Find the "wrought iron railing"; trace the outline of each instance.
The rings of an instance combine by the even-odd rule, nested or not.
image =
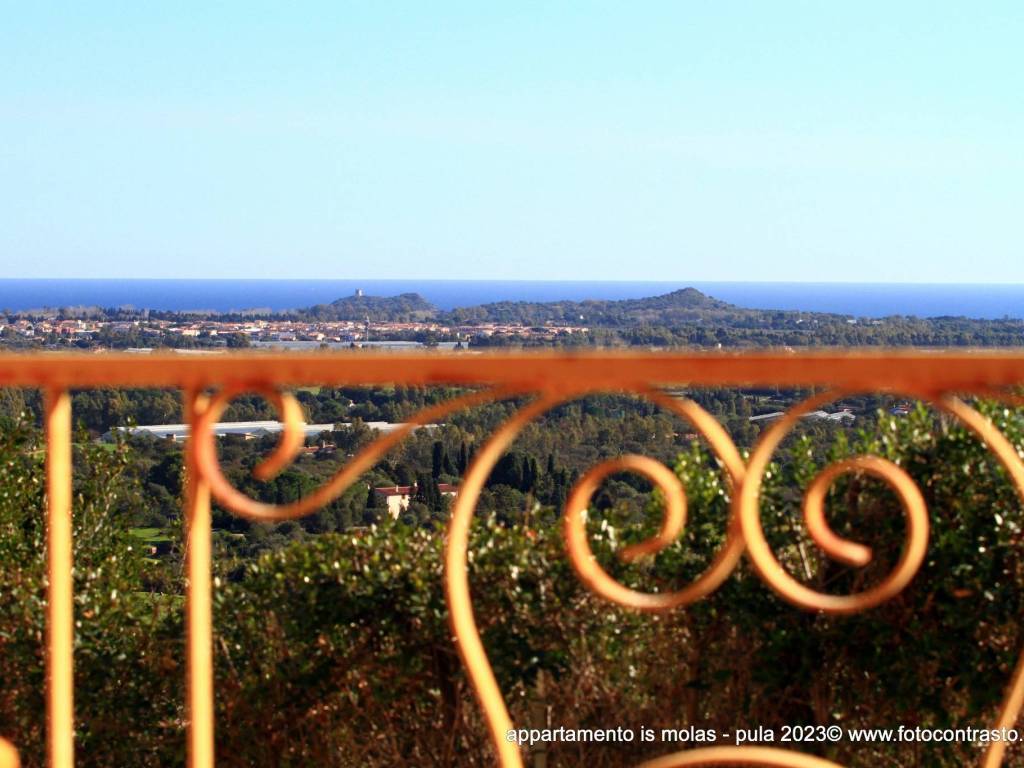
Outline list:
[[[869,473],[889,484],[902,503],[908,530],[899,562],[879,584],[853,595],[823,594],[793,579],[772,554],[760,523],[759,498],[763,475],[778,445],[802,415],[846,394],[885,391],[920,399],[960,421],[992,451],[1024,498],[1024,461],[1004,434],[959,396],[966,393],[1015,400],[1006,390],[1024,383],[1024,355],[1013,353],[762,353],[737,355],[623,354],[604,352],[583,354],[432,355],[364,354],[177,356],[61,355],[0,355],[0,386],[38,387],[45,392],[48,584],[47,619],[47,750],[51,768],[70,768],[74,761],[73,655],[71,389],[97,387],[158,387],[182,389],[191,433],[186,450],[187,752],[191,768],[214,766],[214,690],[211,605],[211,496],[235,514],[258,521],[300,518],[338,497],[387,450],[400,442],[418,425],[433,422],[458,409],[505,397],[529,395],[533,398],[493,434],[468,467],[447,530],[445,586],[454,638],[488,725],[498,764],[506,768],[524,765],[519,746],[505,737],[513,725],[475,622],[467,570],[469,529],[477,499],[492,468],[524,426],[561,402],[595,392],[629,392],[645,398],[691,422],[716,453],[731,481],[732,510],[724,545],[707,570],[690,585],[674,593],[641,594],[615,581],[591,555],[582,514],[604,476],[623,470],[644,474],[664,493],[665,514],[657,535],[621,553],[627,559],[660,551],[679,535],[685,523],[685,492],[675,475],[653,459],[632,455],[605,461],[584,474],[567,499],[563,530],[570,560],[584,585],[609,601],[641,611],[658,612],[681,608],[711,593],[729,576],[744,553],[765,583],[782,597],[804,610],[842,614],[867,610],[899,594],[920,568],[928,543],[928,515],[920,491],[902,468],[882,457],[860,456],[831,465],[812,482],[803,499],[808,534],[830,556],[849,565],[866,565],[872,551],[833,533],[824,516],[824,497],[831,483],[843,473]],[[232,398],[247,391],[262,394],[276,406],[286,426],[276,450],[255,470],[258,476],[271,477],[293,458],[302,444],[301,409],[285,388],[302,385],[462,385],[470,393],[424,410],[401,429],[377,438],[310,496],[284,506],[266,505],[233,488],[219,467],[212,427]],[[823,390],[773,423],[762,435],[746,462],[723,427],[696,403],[664,395],[659,388],[680,383],[695,386],[750,386],[815,387]],[[826,759],[789,750],[757,746],[715,746],[677,752],[645,763],[646,768],[736,764],[822,768],[837,765]],[[994,728],[1013,728],[1024,701],[1024,654],[1009,680]],[[993,740],[980,761],[985,768],[1001,765],[1007,743]],[[17,751],[0,739],[0,768],[18,765]]]

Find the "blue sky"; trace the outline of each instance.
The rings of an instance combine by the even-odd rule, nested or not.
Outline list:
[[[18,3],[0,2],[0,277],[250,277],[1024,282],[1024,4],[936,2],[392,3]]]

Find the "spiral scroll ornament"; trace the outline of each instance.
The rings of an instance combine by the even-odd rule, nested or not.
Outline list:
[[[826,555],[847,565],[863,567],[872,560],[870,548],[837,535],[826,519],[825,500],[832,483],[847,473],[869,474],[890,486],[900,503],[907,524],[900,560],[878,584],[851,595],[823,594],[794,579],[770,549],[761,523],[760,495],[765,474],[781,442],[804,416],[844,394],[832,391],[813,396],[789,411],[763,434],[746,462],[723,427],[697,404],[638,384],[629,391],[690,422],[711,447],[725,473],[731,499],[725,542],[705,572],[694,581],[676,592],[649,594],[627,588],[604,570],[593,555],[586,532],[585,513],[602,480],[619,471],[644,474],[661,492],[665,508],[657,534],[618,553],[623,561],[656,554],[677,540],[687,521],[686,491],[675,474],[662,464],[645,456],[626,455],[604,461],[588,470],[572,489],[563,511],[563,532],[568,557],[581,582],[595,594],[620,606],[646,612],[661,612],[683,607],[713,592],[730,576],[745,551],[754,570],[775,593],[804,610],[846,615],[868,610],[896,596],[911,582],[925,558],[929,533],[929,517],[921,491],[902,467],[879,456],[855,456],[829,465],[812,480],[803,496],[803,516],[810,537]],[[257,383],[247,382],[225,387],[208,398],[194,393],[191,421],[196,473],[226,510],[251,520],[270,521],[300,518],[331,502],[417,427],[439,420],[453,412],[503,398],[531,394],[524,388],[478,390],[422,410],[400,429],[375,439],[311,494],[288,505],[260,503],[233,487],[220,470],[212,427],[232,399],[245,391],[259,393],[275,406],[285,426],[277,448],[255,470],[256,477],[271,478],[294,458],[303,442],[301,407],[291,395]],[[499,764],[505,768],[523,768],[519,746],[505,738],[514,725],[485,651],[473,611],[468,572],[470,528],[479,496],[494,466],[524,427],[564,401],[599,391],[594,387],[578,386],[541,390],[490,436],[468,468],[451,512],[445,551],[445,590],[453,636],[484,715]],[[740,765],[800,768],[841,768],[835,762],[787,749],[753,746],[718,746],[686,750],[643,763],[642,768]],[[927,390],[907,393],[956,418],[984,442],[1006,470],[1024,500],[1024,463],[1014,446],[980,412],[948,393]],[[1012,728],[1024,703],[1024,653],[1012,676],[994,728]],[[982,768],[996,768],[1003,760],[1006,743],[992,742],[982,757]]]
[[[468,554],[469,534],[474,511],[485,482],[498,460],[526,425],[560,403],[589,392],[553,392],[542,395],[525,406],[495,432],[478,453],[464,478],[451,515],[445,559],[445,584],[451,624],[459,652],[485,715],[492,741],[503,768],[522,768],[522,758],[518,746],[505,738],[513,724],[482,642],[473,612],[468,577]],[[618,584],[605,574],[590,586],[609,590],[622,604],[641,610],[662,610],[693,601],[715,589],[734,568],[742,552],[742,542],[738,526],[730,523],[725,544],[705,573],[690,587],[667,597],[670,603],[661,604],[656,596],[634,592]],[[721,452],[719,457],[729,472],[732,482],[738,482],[742,476],[742,459],[726,432],[708,413],[691,401],[673,399],[649,390],[638,393],[688,420]],[[633,550],[633,554],[660,549],[681,531],[685,516],[685,500],[677,479],[663,466],[643,457],[626,457],[621,466],[649,474],[668,494],[669,509],[659,535]],[[575,523],[567,514],[568,550],[575,569],[588,575],[589,547],[577,546]],[[613,463],[600,465],[588,475],[593,482],[603,473],[615,471]],[[582,482],[569,497],[581,502],[588,491],[589,485]]]
[[[212,495],[231,512],[247,519],[266,522],[299,518],[312,513],[339,497],[363,474],[419,427],[443,418],[453,412],[512,395],[510,390],[487,390],[475,391],[424,409],[399,428],[376,439],[354,456],[332,477],[306,497],[285,505],[271,505],[253,499],[235,488],[223,474],[218,461],[213,427],[233,398],[245,392],[258,393],[274,405],[284,426],[279,442],[272,454],[260,463],[252,472],[257,479],[271,479],[293,460],[304,442],[301,407],[291,394],[256,384],[245,384],[225,388],[216,393],[204,407],[195,408],[191,426],[194,437],[197,467],[202,479],[209,485]]]
[[[891,461],[877,457],[859,456],[831,465],[814,478],[804,497],[804,517],[811,537],[826,554],[848,565],[865,566],[873,556],[867,547],[841,538],[832,531],[825,518],[824,501],[832,482],[844,473],[861,472],[875,476],[890,485],[900,499],[907,521],[907,534],[901,558],[894,568],[878,585],[856,595],[830,595],[817,592],[794,579],[776,559],[767,542],[760,521],[760,494],[762,478],[779,444],[804,415],[835,399],[835,393],[825,393],[807,400],[791,410],[762,435],[749,461],[745,481],[734,502],[751,562],[761,578],[783,598],[803,609],[841,614],[856,613],[876,606],[902,591],[920,568],[926,551],[929,525],[925,503],[917,486],[905,471]]]

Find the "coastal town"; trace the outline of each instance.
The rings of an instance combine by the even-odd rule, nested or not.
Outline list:
[[[0,345],[19,345],[92,348],[147,349],[158,347],[223,349],[254,347],[280,347],[293,348],[353,346],[405,347],[412,346],[467,346],[495,337],[523,340],[556,340],[561,337],[587,333],[588,327],[549,324],[536,326],[514,323],[487,322],[454,326],[433,322],[273,319],[215,320],[186,315],[171,318],[151,317],[143,311],[137,318],[125,319],[67,317],[60,313],[0,318]]]
[[[441,309],[414,293],[383,297],[355,293],[330,303],[288,310],[263,309],[215,311],[161,309],[74,307],[22,310],[0,309],[0,349],[152,350],[159,349],[211,352],[242,348],[307,350],[373,347],[384,349],[434,347],[455,349],[518,346],[595,346],[657,349],[680,348],[718,349],[771,347],[784,348],[829,346],[869,347],[1018,347],[1024,340],[1024,322],[1010,317],[992,320],[950,316],[921,318],[912,316],[854,317],[845,314],[746,308],[732,305],[688,288],[641,299],[494,303]]]

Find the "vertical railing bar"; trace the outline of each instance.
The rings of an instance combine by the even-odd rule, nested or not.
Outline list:
[[[0,768],[20,768],[21,763],[17,749],[6,739],[0,738]]]
[[[47,688],[47,754],[49,768],[72,768],[74,760],[73,648],[74,633],[72,529],[71,506],[72,495],[71,404],[69,393],[63,389],[50,389],[45,394],[46,475],[47,481],[46,525],[48,582],[46,619],[47,633]]]
[[[211,543],[211,513],[209,488],[198,471],[195,448],[197,420],[207,405],[207,398],[201,392],[189,390],[184,393],[186,421],[190,428],[186,452],[185,516],[186,550],[187,707],[188,768],[214,768],[214,710],[212,642]]]

